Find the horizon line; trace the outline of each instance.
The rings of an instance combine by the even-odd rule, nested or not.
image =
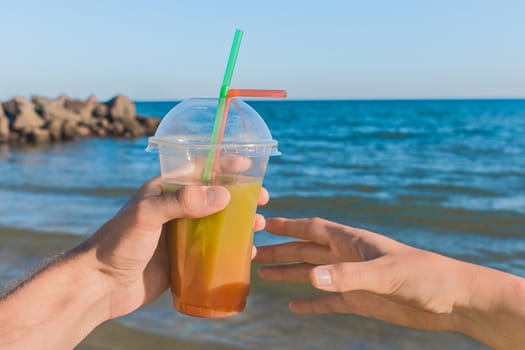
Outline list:
[[[243,98],[243,100],[253,102],[259,101],[270,102],[287,102],[318,101],[390,101],[457,101],[480,100],[525,100],[525,96],[521,97],[386,97],[354,98],[286,98],[282,99],[262,98]],[[168,102],[181,101],[188,98],[160,99],[138,99],[130,98],[135,102]],[[212,99],[217,97],[208,97]]]
[[[521,96],[450,96],[428,97],[306,97],[302,98],[298,97],[281,99],[265,98],[242,98],[246,101],[271,101],[275,102],[298,101],[444,101],[489,100],[525,100],[525,95]],[[116,93],[107,98],[96,98],[100,102],[104,102],[118,95],[123,95],[128,97],[135,102],[166,102],[181,101],[190,97],[158,98],[134,98],[124,93]],[[38,94],[25,95],[19,94],[15,94],[10,97],[0,98],[0,103],[6,102],[18,96],[25,97],[29,99],[34,96],[38,96],[47,97],[52,99],[57,98],[60,94],[54,97],[48,95]],[[81,97],[64,94],[68,97],[76,99],[86,100],[90,97]],[[218,98],[215,96],[200,96],[206,98]]]

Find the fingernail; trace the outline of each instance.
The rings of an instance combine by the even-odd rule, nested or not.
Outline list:
[[[315,268],[314,270],[314,274],[317,286],[322,287],[328,287],[332,285],[332,280],[331,275],[328,269],[324,268]]]
[[[218,206],[223,205],[227,203],[229,199],[229,193],[227,189],[222,187],[208,187],[206,190],[206,205],[209,206]]]

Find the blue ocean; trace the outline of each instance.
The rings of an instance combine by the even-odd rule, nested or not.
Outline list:
[[[271,158],[264,184],[271,194],[271,202],[259,211],[267,216],[308,217],[317,216],[378,232],[408,244],[457,258],[525,276],[525,100],[412,100],[326,101],[247,101],[266,121],[283,155]],[[43,259],[74,244],[94,231],[113,215],[142,182],[160,173],[157,155],[144,152],[147,138],[131,140],[103,138],[93,138],[35,148],[14,148],[0,145],[0,285],[12,283],[36,266]],[[276,284],[260,281],[254,273],[248,307],[245,312],[232,318],[211,321],[181,316],[173,310],[170,297],[166,295],[146,308],[116,321],[134,329],[171,338],[217,343],[237,349],[423,349],[486,349],[482,345],[462,335],[416,331],[350,315],[298,316],[287,310],[287,301],[311,295],[312,289],[300,284]],[[138,114],[162,117],[178,102],[140,102],[136,102]],[[255,235],[256,245],[278,242],[282,239],[263,232]]]

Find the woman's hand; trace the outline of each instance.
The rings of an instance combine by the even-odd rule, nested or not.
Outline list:
[[[281,218],[269,218],[265,229],[274,234],[297,238],[301,240],[271,246],[259,247],[256,262],[265,264],[274,263],[279,265],[260,267],[259,274],[263,279],[275,281],[310,282],[314,287],[331,293],[308,300],[290,302],[290,310],[300,313],[351,313],[374,318],[409,327],[435,331],[460,331],[495,347],[510,348],[525,344],[525,283],[522,278],[491,269],[459,261],[427,251],[414,248],[372,232],[338,224],[318,218],[293,220]]]

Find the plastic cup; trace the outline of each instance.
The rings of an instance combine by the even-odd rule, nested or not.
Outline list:
[[[210,138],[219,99],[192,98],[181,102],[164,117],[154,137],[149,139],[148,150],[158,150],[160,162],[163,192],[173,192],[187,185],[202,185],[205,168],[210,156],[216,157],[211,184],[224,186],[229,189],[231,197],[228,207],[217,213],[200,219],[177,219],[164,224],[163,231],[167,237],[169,254],[171,291],[175,308],[181,313],[193,316],[209,318],[224,317],[239,313],[244,309],[249,291],[251,255],[253,236],[253,225],[259,194],[269,157],[278,154],[277,143],[272,137],[264,121],[255,110],[241,100],[231,100],[222,144],[210,145]]]

